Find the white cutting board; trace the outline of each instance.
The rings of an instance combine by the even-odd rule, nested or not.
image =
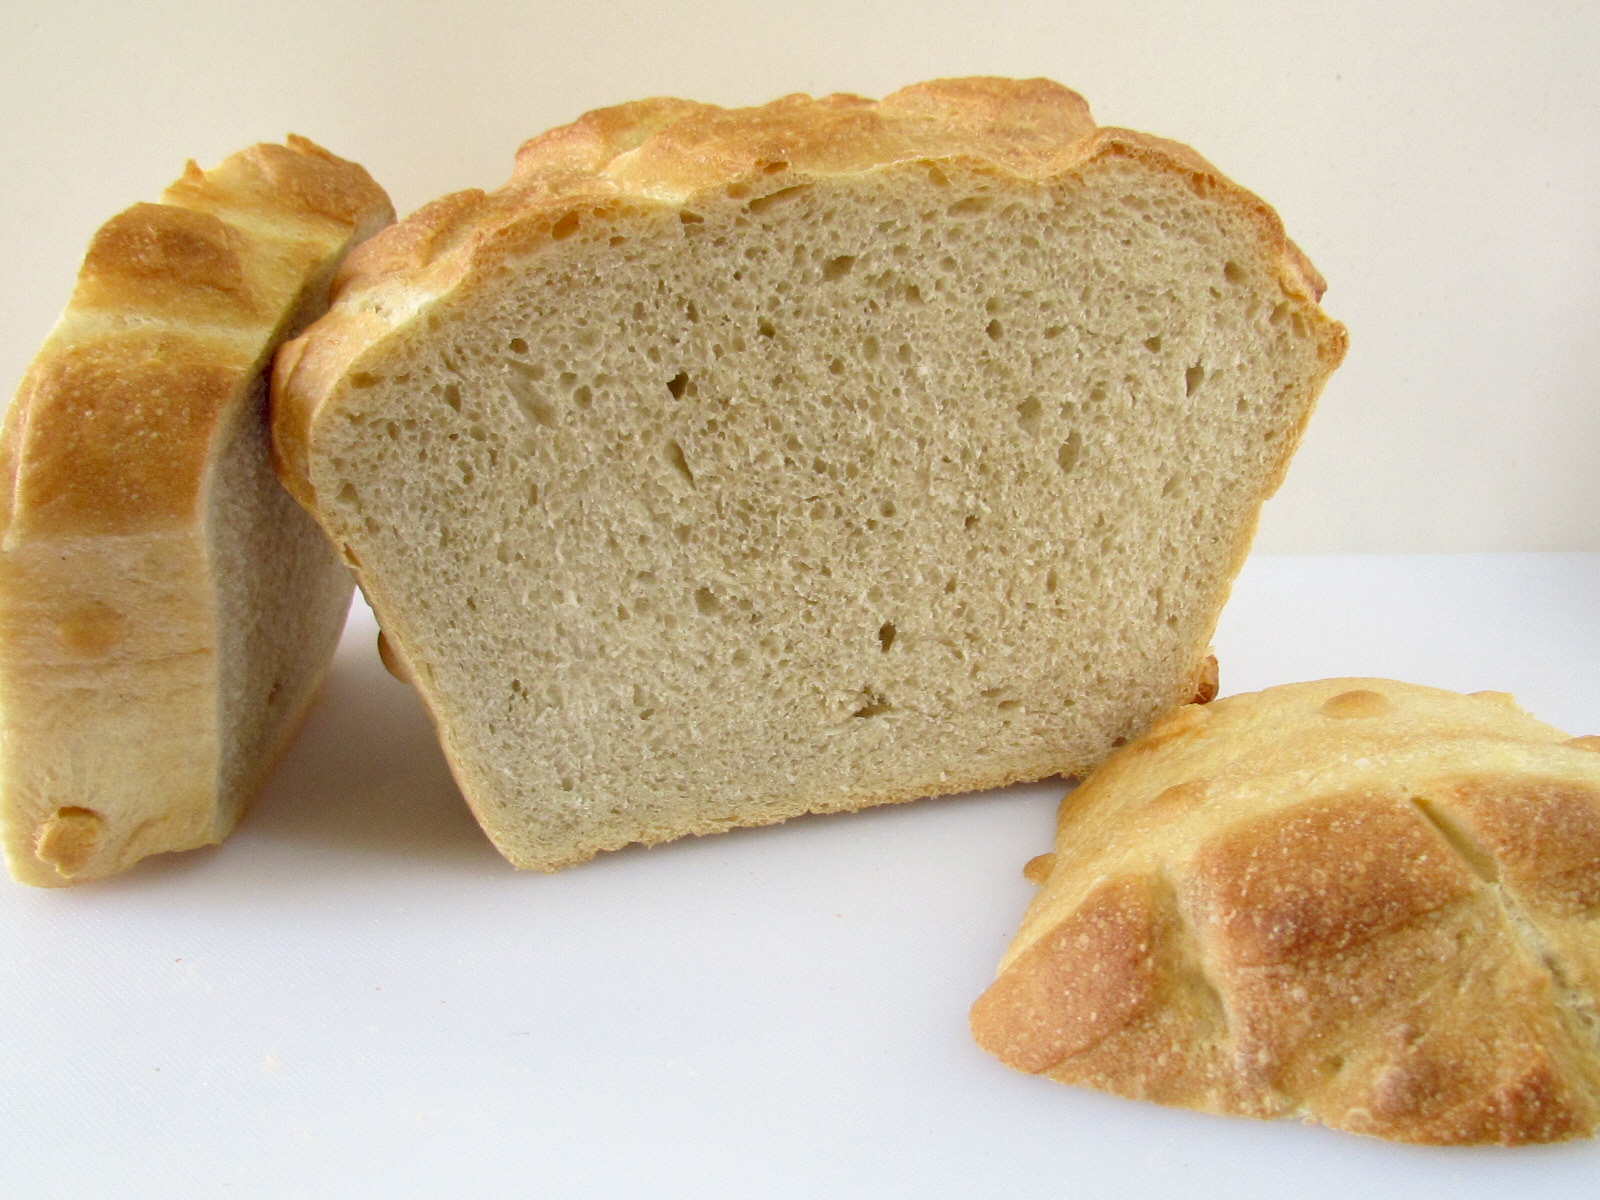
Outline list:
[[[1023,787],[619,853],[551,877],[512,872],[481,837],[454,790],[416,701],[376,663],[371,616],[358,605],[323,701],[245,826],[225,847],[152,861],[119,879],[58,892],[1,883],[0,1196],[23,1198],[646,1197],[1116,1197],[1255,1198],[1600,1196],[1600,1144],[1473,1150],[1414,1149],[1303,1126],[1214,1118],[1086,1093],[1008,1071],[970,1044],[964,1013],[987,982],[1030,893],[1019,867],[1049,845],[1058,784]],[[1378,674],[1459,689],[1512,690],[1534,714],[1575,734],[1600,732],[1600,554],[1503,556],[1262,558],[1247,565],[1217,637],[1225,693],[1325,675]]]

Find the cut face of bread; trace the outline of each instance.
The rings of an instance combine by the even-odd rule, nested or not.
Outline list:
[[[335,308],[279,360],[276,431],[286,481],[346,549],[393,648],[430,707],[463,791],[499,848],[517,865],[554,868],[608,848],[1084,770],[1199,686],[1211,631],[1264,499],[1279,481],[1316,394],[1343,351],[1343,331],[1316,307],[1320,284],[1267,209],[1182,147],[1093,125],[1080,98],[1052,84],[966,79],[910,88],[882,102],[797,97],[743,112],[658,100],[595,113],[527,145],[507,188],[443,199],[357,253]]]
[[[321,532],[278,483],[271,469],[265,371],[276,346],[323,310],[334,269],[350,245],[393,218],[386,196],[360,168],[294,137],[287,146],[253,146],[206,173],[192,166],[158,204],[140,204],[107,222],[92,241],[70,304],[24,379],[7,415],[0,453],[6,490],[0,560],[0,822],[9,870],[22,882],[51,887],[111,875],[150,854],[214,843],[229,832],[305,712],[331,657],[352,589],[347,573]]]
[[[1522,713],[1504,693],[1462,695],[1385,680],[1344,679],[1286,686],[1174,711],[1142,739],[1118,751],[1063,803],[1055,855],[1029,868],[1042,887],[993,984],[971,1011],[981,1045],[1018,1069],[1130,1096],[1226,1114],[1305,1117],[1357,1133],[1430,1144],[1547,1142],[1591,1134],[1600,1120],[1600,738],[1573,738]]]

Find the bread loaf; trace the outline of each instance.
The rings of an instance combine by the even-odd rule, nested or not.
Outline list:
[[[1548,1142],[1593,1133],[1600,1109],[1600,737],[1573,738],[1522,713],[1504,693],[1461,695],[1382,679],[1338,679],[1280,687],[1172,712],[1140,740],[1116,752],[1062,803],[1055,855],[1030,868],[1042,886],[993,984],[971,1011],[980,1044],[1017,1069],[1161,1103],[1256,1117],[1300,1116],[1363,1134],[1433,1144]]]
[[[273,350],[323,309],[334,268],[350,245],[393,218],[387,199],[364,171],[297,137],[284,146],[256,145],[204,173],[192,164],[157,204],[139,204],[109,221],[93,238],[69,305],[22,381],[0,435],[3,529],[0,540],[0,831],[10,872],[20,881],[47,886],[103,877],[153,853],[205,845],[226,836],[304,713],[328,664],[350,598],[349,576],[317,527],[278,485],[270,465],[265,374]]]
[[[1201,685],[1210,634],[1265,497],[1279,482],[1318,391],[1343,352],[1344,331],[1317,308],[1322,283],[1267,207],[1180,145],[1094,124],[1078,95],[1047,82],[965,78],[913,86],[884,99],[795,96],[743,111],[660,98],[603,110],[528,142],[504,188],[443,198],[354,254],[330,313],[279,357],[275,430],[284,480],[345,550],[400,666],[428,704],[461,788],[498,847],[517,865],[551,869],[611,848],[1084,770]]]

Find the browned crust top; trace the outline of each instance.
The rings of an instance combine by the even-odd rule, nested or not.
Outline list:
[[[158,204],[140,203],[107,221],[90,242],[70,303],[21,382],[0,433],[0,472],[5,540],[151,532],[193,519],[205,478],[213,435],[234,403],[243,403],[275,342],[319,309],[329,281],[319,265],[340,247],[393,219],[388,199],[363,169],[292,135],[286,145],[261,144],[234,155],[208,172],[191,163]]]
[[[1314,303],[1323,291],[1323,280],[1287,238],[1274,211],[1185,146],[1131,130],[1097,127],[1082,96],[1050,81],[977,77],[916,83],[877,102],[854,95],[787,96],[760,107],[729,109],[672,98],[648,99],[595,111],[523,144],[508,184],[492,192],[465,191],[437,200],[359,248],[342,268],[333,308],[304,337],[286,347],[274,373],[275,435],[280,473],[292,492],[314,507],[306,460],[311,425],[356,359],[438,297],[462,295],[510,257],[531,254],[570,236],[585,222],[602,222],[643,206],[689,207],[701,196],[734,188],[754,198],[818,178],[857,174],[904,162],[952,162],[1044,183],[1066,177],[1107,159],[1130,159],[1187,176],[1197,190],[1217,195],[1252,219],[1288,293]],[[1319,332],[1326,369],[1336,366],[1346,345],[1343,327],[1323,317]]]
[[[1012,1066],[1074,1083],[1219,1113],[1305,1116],[1360,1133],[1429,1144],[1526,1143],[1588,1135],[1600,1121],[1600,868],[1600,753],[1521,712],[1501,693],[1465,696],[1385,680],[1349,679],[1292,685],[1173,712],[1146,737],[1116,753],[1063,805],[1055,854],[1032,871],[1043,884],[997,979],[971,1012],[977,1040]]]

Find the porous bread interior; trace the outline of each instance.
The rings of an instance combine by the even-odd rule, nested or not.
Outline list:
[[[349,579],[322,530],[283,488],[272,471],[263,377],[258,375],[228,426],[219,430],[207,500],[205,547],[211,558],[208,576],[214,587],[217,728],[228,733],[218,740],[216,836],[223,837],[237,821],[248,799],[263,781],[316,693],[340,635],[350,598]]]
[[[1322,378],[1311,299],[1287,294],[1249,217],[1200,195],[1184,175],[1112,159],[1055,185],[919,162],[747,196],[721,195],[579,225],[474,297],[444,301],[359,360],[314,446],[310,476],[325,523],[350,549],[387,633],[418,675],[466,795],[498,846],[517,864],[549,868],[622,845],[1083,770],[1192,690],[1195,672],[1264,498],[1276,485]]]

